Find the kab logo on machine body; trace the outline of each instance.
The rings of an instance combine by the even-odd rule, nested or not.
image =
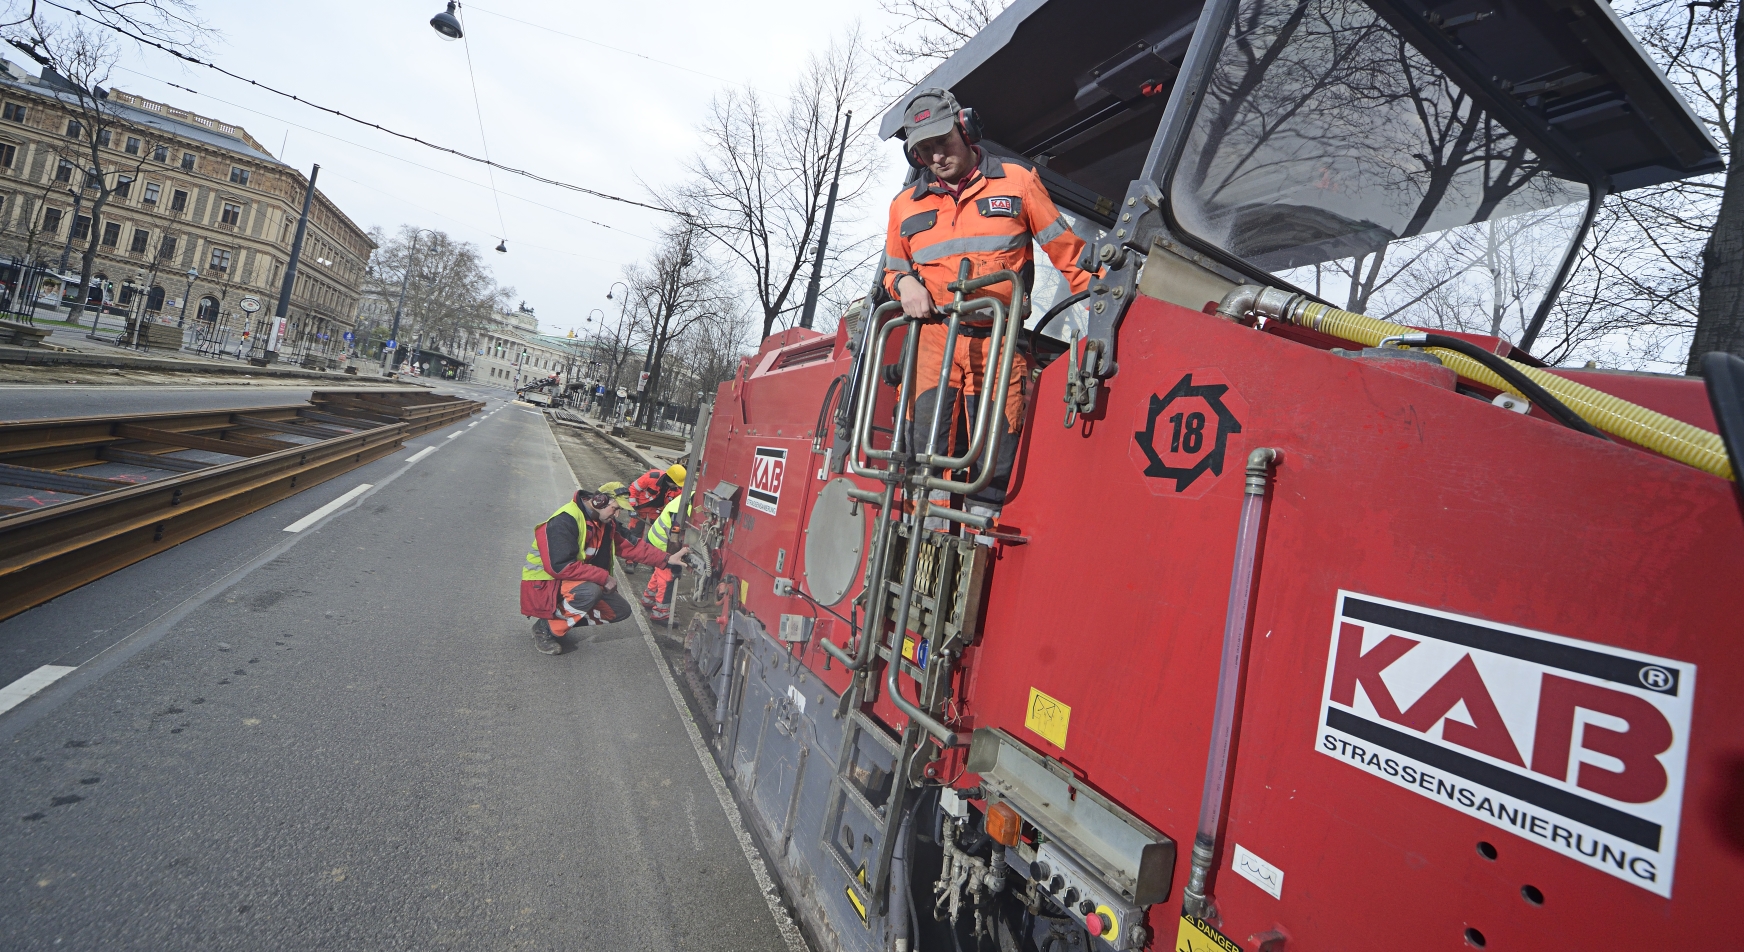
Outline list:
[[[1342,591],[1331,639],[1316,747],[1317,751],[1664,897],[1671,897],[1696,670],[1691,664]]]
[[[753,509],[773,516],[777,512],[783,480],[787,452],[785,448],[765,447],[755,447],[750,484],[747,488],[746,504]]]

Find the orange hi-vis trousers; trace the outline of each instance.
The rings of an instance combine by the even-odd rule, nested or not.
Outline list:
[[[972,422],[979,409],[986,389],[996,384],[998,354],[990,352],[991,337],[964,336],[961,331],[954,347],[945,398],[948,402],[941,416],[935,444],[938,452],[956,456],[967,448]],[[1029,360],[1020,352],[1014,354],[1011,376],[1002,399],[1004,412],[995,416],[993,437],[999,440],[993,477],[986,488],[971,498],[988,506],[1003,504],[1026,410],[1025,395],[1029,371]],[[915,452],[926,452],[927,432],[939,395],[937,390],[948,332],[943,324],[926,324],[919,330],[915,383],[918,394],[910,406],[908,447]]]

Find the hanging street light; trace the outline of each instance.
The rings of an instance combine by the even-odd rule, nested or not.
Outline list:
[[[464,35],[463,29],[455,13],[459,3],[449,0],[446,10],[432,17],[429,23],[445,40],[451,41],[461,39]]]
[[[500,240],[498,246],[496,246],[495,250],[500,253],[507,253],[508,251],[506,244],[506,239],[504,240]]]

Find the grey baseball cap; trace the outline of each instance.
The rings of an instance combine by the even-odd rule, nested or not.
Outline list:
[[[924,140],[947,134],[958,122],[961,107],[949,91],[939,88],[928,88],[917,91],[910,99],[904,108],[901,136],[909,147]]]

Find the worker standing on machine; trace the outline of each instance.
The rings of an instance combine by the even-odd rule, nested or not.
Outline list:
[[[617,581],[612,572],[615,556],[644,565],[682,564],[688,547],[671,554],[625,536],[618,526],[617,513],[632,504],[623,483],[613,481],[590,493],[579,489],[570,500],[534,531],[534,541],[523,568],[521,591],[522,613],[535,618],[532,635],[536,651],[553,655],[561,653],[564,635],[572,627],[608,624],[630,618],[630,606],[617,590]]]
[[[888,224],[884,282],[909,318],[926,318],[954,298],[947,285],[958,279],[961,260],[970,261],[972,277],[1009,269],[1033,285],[1034,265],[1032,241],[1039,243],[1076,293],[1087,289],[1091,275],[1076,265],[1085,245],[1056,209],[1035,169],[1020,161],[995,156],[975,145],[980,138],[980,121],[945,89],[929,88],[916,92],[905,106],[901,131],[906,156],[919,178],[892,201]],[[955,449],[952,438],[962,420],[973,418],[991,373],[990,318],[961,324],[945,395],[950,410],[942,415],[936,446],[942,451]],[[1003,503],[1022,422],[1029,361],[1018,352],[1006,394],[994,476],[973,502],[995,510]],[[909,407],[908,420],[931,420],[948,330],[940,323],[921,326],[915,384],[918,394]],[[966,296],[993,297],[1027,315],[1028,299],[1012,302],[1010,284],[997,284]],[[908,448],[925,452],[927,437],[911,424]]]
[[[682,567],[679,563],[664,563],[654,567],[650,580],[641,597],[652,621],[666,621],[670,616],[674,599],[675,580]],[[668,551],[682,500],[674,497],[665,507],[649,528],[645,538],[646,544],[664,553]]]
[[[675,463],[663,471],[658,469],[651,469],[636,478],[628,487],[628,494],[633,503],[633,510],[637,528],[651,524],[658,519],[663,509],[681,493],[686,477],[686,471],[683,465]]]

